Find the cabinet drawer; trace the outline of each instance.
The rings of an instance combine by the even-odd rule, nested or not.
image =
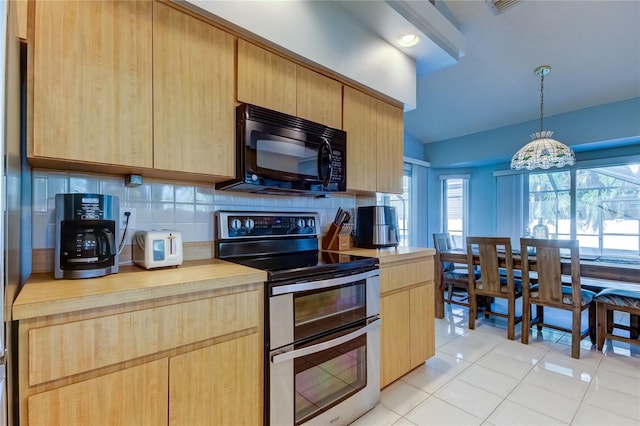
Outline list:
[[[107,366],[234,332],[259,326],[261,309],[257,290],[147,309],[31,329],[28,334],[29,354],[29,386],[34,385]]]
[[[433,280],[434,268],[433,259],[427,259],[405,263],[391,265],[381,268],[381,292],[382,294],[420,283]]]

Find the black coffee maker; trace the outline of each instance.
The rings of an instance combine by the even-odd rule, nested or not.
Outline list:
[[[117,273],[119,268],[119,256],[117,243],[119,210],[119,197],[99,194],[73,193],[71,194],[56,194],[55,200],[56,210],[56,244],[54,278],[86,278],[97,277]]]

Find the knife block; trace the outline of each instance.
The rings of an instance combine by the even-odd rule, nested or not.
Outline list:
[[[332,223],[326,235],[322,239],[322,250],[347,250],[351,248],[351,235],[340,235],[340,228]]]

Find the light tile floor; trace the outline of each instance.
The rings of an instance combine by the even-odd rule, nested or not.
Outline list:
[[[640,425],[640,346],[608,341],[602,353],[597,351],[587,337],[581,344],[581,355],[579,361],[570,357],[570,334],[545,328],[539,333],[534,327],[529,345],[520,343],[521,329],[517,324],[515,341],[506,339],[506,321],[501,319],[486,319],[481,315],[475,330],[468,330],[468,310],[462,307],[445,305],[445,319],[436,319],[436,354],[422,365],[382,390],[380,404],[352,424],[359,426],[416,425]],[[570,318],[559,316],[559,322]],[[545,319],[550,316],[545,310]]]

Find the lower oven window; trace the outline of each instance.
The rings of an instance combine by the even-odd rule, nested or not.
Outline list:
[[[325,332],[334,329],[363,320],[367,317],[366,308],[366,280],[361,280],[356,282],[324,289],[302,292],[294,295],[294,319],[295,325],[294,340],[299,341]]]
[[[327,410],[365,387],[367,374],[366,367],[366,333],[345,343],[317,353],[295,359],[294,363],[295,403],[295,424],[298,425]],[[326,341],[354,330],[350,329],[343,333],[332,335],[321,340]],[[314,341],[308,344],[316,344],[320,341]]]

